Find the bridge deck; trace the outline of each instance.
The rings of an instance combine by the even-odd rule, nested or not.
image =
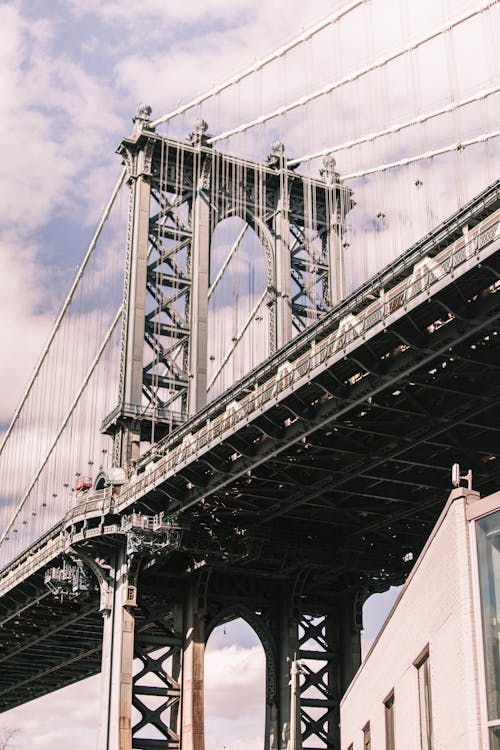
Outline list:
[[[192,559],[211,565],[215,571],[241,571],[241,575],[294,580],[301,571],[309,571],[305,611],[311,612],[347,590],[373,591],[401,581],[411,565],[407,553],[418,554],[446,498],[450,485],[450,466],[456,461],[473,470],[475,488],[485,494],[498,488],[500,476],[498,452],[500,387],[498,345],[500,250],[498,215],[500,188],[499,181],[347,301],[229,392],[143,457],[136,476],[118,494],[104,493],[73,511],[39,543],[4,569],[0,575],[2,670],[0,676],[0,708],[5,709],[99,670],[100,627],[96,596],[62,605],[46,594],[40,570],[60,557],[67,545],[84,545],[98,536],[112,544],[120,534],[119,517],[132,509],[178,515],[184,526],[183,553],[173,555],[163,563],[165,597],[187,572]],[[474,236],[474,226],[491,215],[493,220]],[[469,226],[469,236],[462,240],[463,224]]]

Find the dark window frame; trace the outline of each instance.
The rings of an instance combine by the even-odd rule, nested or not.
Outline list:
[[[392,690],[383,701],[384,705],[385,735],[385,744],[386,750],[395,750],[395,730],[394,709],[395,697],[394,690]]]
[[[421,750],[433,750],[434,746],[433,735],[432,704],[431,678],[430,667],[430,656],[429,645],[428,643],[413,663],[417,671],[419,703],[420,731],[420,740]]]
[[[371,750],[371,734],[370,721],[368,721],[364,726],[362,732],[363,730],[363,750]]]

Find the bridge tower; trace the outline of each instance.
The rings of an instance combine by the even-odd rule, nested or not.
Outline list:
[[[288,167],[283,143],[275,142],[265,165],[220,153],[211,147],[206,122],[198,119],[187,143],[157,135],[151,124],[149,107],[140,105],[132,136],[122,140],[118,150],[126,166],[130,192],[128,219],[119,395],[116,408],[104,419],[102,430],[114,438],[113,464],[126,476],[133,474],[143,443],[153,444],[207,405],[207,329],[211,242],[218,223],[236,216],[252,227],[265,252],[267,277],[268,350],[271,354],[344,297],[343,230],[345,217],[352,204],[351,191],[340,183],[333,158],[326,156],[320,178],[304,177]],[[215,626],[240,615],[259,635],[266,654],[267,670],[265,750],[297,749],[306,738],[315,747],[338,748],[339,699],[360,662],[359,631],[360,602],[354,594],[325,608],[320,601],[314,611],[302,612],[302,596],[312,570],[282,580],[238,571],[215,570],[201,561],[178,557],[179,576],[169,571],[152,586],[147,571],[181,549],[182,528],[173,520],[131,513],[126,545],[95,545],[95,553],[82,561],[93,570],[100,584],[104,623],[99,750],[129,750],[141,748],[204,749],[203,670],[205,642]],[[295,690],[289,687],[293,668]],[[134,673],[134,658],[141,668]]]

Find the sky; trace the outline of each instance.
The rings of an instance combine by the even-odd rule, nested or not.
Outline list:
[[[144,0],[139,4],[129,0],[0,0],[0,126],[3,149],[0,181],[0,430],[6,428],[120,171],[120,161],[114,151],[121,139],[132,131],[132,119],[140,102],[150,104],[156,118],[236,73],[343,4],[340,0],[268,0],[264,4],[248,0]],[[232,750],[259,748],[262,730],[254,716],[263,705],[262,652],[254,637],[239,624],[213,637],[207,657],[208,710],[207,747],[212,750],[231,744]],[[92,747],[95,740],[98,677],[0,716],[0,726],[19,726],[18,750],[70,747],[75,750]],[[215,124],[223,128],[253,116],[258,96],[262,109],[283,87],[289,96],[324,82],[326,47],[310,48],[310,67],[297,64],[277,69],[255,89],[243,87],[234,102],[209,109]],[[367,18],[342,48],[344,70],[377,55],[394,42],[388,18],[411,4],[387,0],[376,4],[381,14]],[[367,127],[351,103],[337,100],[330,115],[339,140]],[[372,598],[365,609],[365,649],[373,639],[395,597],[395,591]],[[434,14],[433,23],[472,4],[464,0],[422,1],[422,16]],[[370,197],[371,239],[377,241],[375,207],[398,194],[398,185],[381,184]],[[415,90],[424,85],[422,111],[439,101],[438,78],[424,68]],[[401,71],[393,74],[390,102],[395,122],[408,115],[398,82],[406,79]],[[316,127],[314,109],[306,111],[310,122],[303,147],[325,146],[329,130]],[[474,132],[480,114],[473,112],[470,117],[451,124],[467,135]],[[455,174],[450,166],[436,185],[437,194],[448,194]],[[175,124],[178,132],[188,135],[196,115],[189,112]],[[403,17],[409,36],[422,30],[420,15]],[[296,119],[291,114],[286,125],[291,143],[299,147]],[[479,36],[468,37],[469,59],[479,57]],[[473,91],[479,82],[468,78],[467,66],[459,71],[461,84]],[[445,143],[456,133],[430,129],[435,142]],[[367,245],[362,273],[374,271],[373,254]],[[263,135],[267,144],[281,134],[282,128],[270,125]],[[248,699],[243,710],[238,691],[245,688]],[[235,147],[255,147],[249,140],[236,142]],[[380,107],[381,124],[387,115]],[[429,141],[419,140],[423,150]]]

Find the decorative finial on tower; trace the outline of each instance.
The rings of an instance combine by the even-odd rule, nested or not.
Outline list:
[[[209,137],[208,130],[208,124],[203,118],[199,118],[195,120],[193,132],[189,134],[189,139],[194,146],[208,146],[207,141]]]
[[[285,146],[283,142],[277,140],[272,143],[271,148],[271,152],[267,158],[268,165],[273,169],[279,169],[285,167]]]
[[[327,184],[332,185],[339,182],[340,177],[339,173],[335,169],[336,165],[336,161],[333,154],[326,154],[323,159],[323,167],[319,171],[320,176],[322,177]]]
[[[150,129],[151,116],[152,110],[150,106],[143,103],[138,105],[137,115],[133,118],[134,128],[134,135],[137,135],[145,129]]]

